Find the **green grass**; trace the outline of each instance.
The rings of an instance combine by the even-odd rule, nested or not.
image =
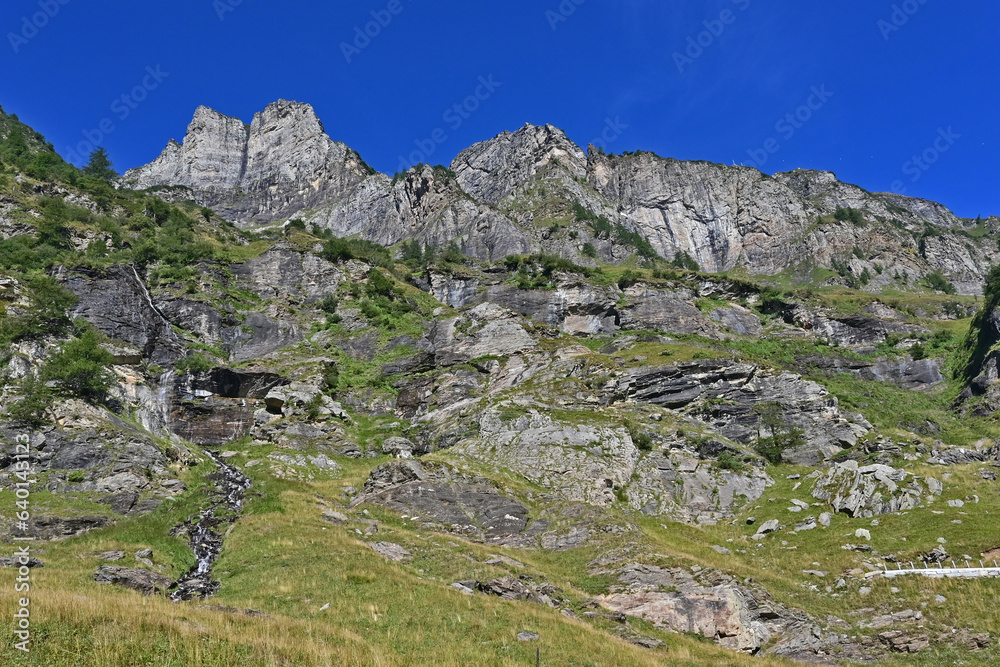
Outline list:
[[[366,526],[358,520],[341,527],[320,520],[321,502],[349,513],[355,519],[366,518],[357,510],[348,510],[338,503],[343,485],[359,486],[376,461],[345,462],[345,478],[308,484],[268,481],[265,469],[251,468],[255,486],[245,514],[228,535],[224,552],[215,566],[223,588],[208,604],[263,610],[269,617],[257,618],[212,611],[200,603],[175,604],[92,582],[95,561],[77,557],[78,553],[115,548],[130,550],[146,545],[183,511],[128,520],[117,526],[45,546],[46,567],[33,572],[33,627],[36,641],[31,655],[11,655],[11,665],[84,665],[139,664],[172,665],[412,665],[504,665],[530,665],[538,645],[546,665],[780,665],[783,661],[750,659],[689,638],[671,635],[642,624],[642,632],[665,639],[668,647],[653,651],[637,648],[609,635],[600,625],[569,619],[542,605],[508,602],[484,596],[466,597],[448,587],[449,582],[466,576],[484,578],[506,574],[504,569],[482,564],[497,548],[470,543],[454,536],[420,533],[391,512],[371,510],[369,516],[381,519],[377,539],[402,543],[416,555],[412,564],[393,564],[373,553],[354,529]],[[566,588],[567,597],[580,602],[604,588],[605,581],[581,581],[582,590],[570,577],[585,571],[591,550],[560,554],[498,550],[525,561],[532,572]],[[516,642],[515,634],[522,629],[540,633],[540,644]],[[0,571],[0,586],[11,586],[12,572]],[[11,642],[9,624],[0,629],[0,641]],[[0,601],[0,614],[11,612],[11,598]],[[168,549],[158,542],[153,551]]]

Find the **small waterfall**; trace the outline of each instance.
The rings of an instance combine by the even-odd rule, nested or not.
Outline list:
[[[190,519],[174,531],[186,529],[196,560],[195,566],[174,584],[170,599],[176,602],[209,597],[218,591],[219,583],[211,579],[212,566],[222,551],[223,539],[217,529],[220,525],[233,522],[242,508],[244,495],[251,484],[250,480],[236,468],[224,462],[216,452],[205,450],[207,454],[218,467],[220,472],[212,475],[217,491],[210,506],[198,516]],[[228,511],[229,516],[220,518],[215,515],[220,506]]]
[[[158,383],[158,388],[156,392],[156,404],[159,411],[159,415],[162,419],[164,429],[168,430],[170,406],[170,393],[173,387],[173,380],[175,376],[175,371],[171,370],[161,374]]]

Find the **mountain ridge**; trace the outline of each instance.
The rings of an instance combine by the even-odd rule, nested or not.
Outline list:
[[[172,141],[153,163],[127,171],[118,184],[126,188],[174,187],[187,188],[169,196],[192,199],[247,229],[300,219],[341,236],[356,236],[391,246],[409,240],[433,247],[454,241],[469,256],[493,260],[524,251],[552,253],[587,266],[595,260],[623,263],[646,242],[645,259],[690,257],[707,272],[744,271],[752,275],[792,274],[797,282],[808,282],[818,269],[837,273],[819,279],[875,291],[899,289],[939,272],[963,294],[980,294],[986,267],[1000,260],[1000,249],[985,238],[1000,229],[1000,219],[962,220],[942,204],[889,193],[875,193],[838,180],[832,171],[799,170],[766,175],[755,168],[663,158],[647,151],[617,155],[582,149],[555,126],[526,124],[513,132],[504,132],[461,151],[447,168],[427,171],[421,164],[391,178],[370,168],[354,150],[329,138],[311,105],[281,100],[260,111],[249,125],[200,106],[182,145]],[[577,204],[596,217],[592,220],[579,220]]]

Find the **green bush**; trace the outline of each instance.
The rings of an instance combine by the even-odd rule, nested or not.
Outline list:
[[[7,344],[22,340],[35,339],[51,335],[56,336],[64,335],[70,328],[70,322],[67,311],[77,303],[77,297],[57,283],[53,278],[45,275],[36,275],[27,279],[26,283],[30,304],[20,315],[0,313],[0,343]]]
[[[678,251],[675,255],[671,263],[675,267],[691,271],[700,271],[701,268],[697,261],[690,256],[686,251]]]
[[[319,302],[318,306],[321,311],[331,314],[336,313],[339,306],[339,300],[332,294],[327,296]]]
[[[324,388],[329,392],[335,392],[339,384],[340,373],[337,365],[333,361],[326,364],[322,377],[324,386]]]
[[[390,300],[394,300],[400,296],[394,282],[377,269],[372,269],[367,276],[367,284],[366,291],[369,296],[374,297],[383,297]]]
[[[588,242],[583,245],[582,252],[583,255],[590,258],[597,258],[597,252],[595,246],[591,243]]]
[[[32,427],[38,427],[46,422],[45,412],[53,401],[53,391],[43,382],[30,373],[19,381],[14,392],[20,397],[7,406],[5,413],[6,417],[14,422]]]
[[[783,453],[788,449],[805,445],[804,432],[800,429],[787,424],[784,419],[783,408],[780,403],[769,402],[759,404],[753,409],[758,418],[758,439],[754,446],[755,450],[769,462],[773,465],[779,465],[783,459]],[[765,431],[768,435],[764,436]]]
[[[455,264],[461,264],[466,260],[465,256],[457,244],[453,240],[444,248],[439,257],[441,262]]]
[[[936,271],[924,277],[924,282],[925,286],[935,291],[942,292],[949,295],[953,295],[957,294],[957,290],[955,286],[945,278],[940,271]]]
[[[55,381],[60,392],[64,395],[94,402],[104,401],[108,391],[114,382],[114,377],[107,367],[114,363],[114,357],[102,347],[100,337],[94,328],[86,325],[78,336],[65,343],[46,365],[43,371],[43,379],[47,381]]]
[[[208,372],[216,366],[213,361],[203,354],[199,352],[195,352],[180,360],[176,365],[176,370],[182,373],[196,374]]]
[[[859,226],[863,226],[867,223],[861,211],[851,208],[847,208],[839,207],[834,214],[835,219],[842,222],[848,221]]]
[[[640,428],[632,422],[626,420],[625,427],[633,442],[639,450],[647,452],[652,451],[654,442],[652,436],[647,432]]]
[[[320,256],[331,262],[341,262],[355,259],[368,262],[374,265],[392,269],[393,259],[389,250],[377,244],[363,240],[332,237],[325,244]]]
[[[725,449],[720,452],[717,458],[717,465],[719,469],[735,472],[741,472],[746,468],[741,458],[729,449]]]
[[[633,286],[643,280],[644,276],[641,274],[633,270],[626,270],[619,279],[617,283],[620,289],[626,289]]]

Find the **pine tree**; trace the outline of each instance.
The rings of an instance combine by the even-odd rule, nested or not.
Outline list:
[[[119,175],[114,169],[111,161],[106,150],[102,147],[97,147],[90,155],[88,163],[83,169],[84,174],[96,178],[107,181],[117,178]]]

